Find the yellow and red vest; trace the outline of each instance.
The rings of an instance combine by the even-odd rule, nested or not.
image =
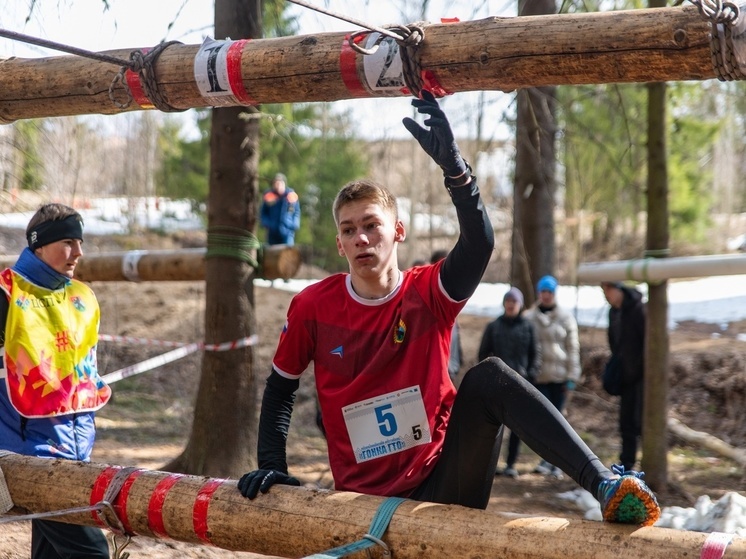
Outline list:
[[[5,330],[5,380],[11,404],[21,415],[30,418],[50,417],[79,412],[96,411],[110,399],[111,391],[98,374],[96,354],[100,313],[98,303],[92,290],[81,282],[73,280],[62,289],[52,290],[35,285],[9,268],[0,273],[0,287],[9,294],[9,307]]]

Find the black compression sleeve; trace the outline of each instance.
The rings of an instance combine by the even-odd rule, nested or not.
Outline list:
[[[296,392],[300,383],[298,379],[292,380],[281,376],[273,369],[267,380],[262,402],[259,426],[257,454],[259,469],[274,469],[288,474],[286,454],[286,443]]]
[[[494,231],[480,196],[475,178],[468,186],[449,189],[458,217],[460,233],[457,243],[445,259],[440,274],[441,281],[447,294],[456,301],[463,301],[472,295],[480,282],[491,256],[494,245]]]

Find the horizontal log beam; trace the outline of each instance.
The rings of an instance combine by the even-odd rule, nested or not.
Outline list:
[[[577,270],[577,281],[584,284],[597,284],[603,282],[628,281],[645,282],[658,282],[671,279],[737,275],[746,274],[746,254],[723,254],[716,255],[658,258],[649,257],[641,259],[621,261],[580,263]]]
[[[510,91],[519,88],[552,85],[695,80],[716,78],[710,52],[710,25],[693,6],[612,12],[517,17],[494,17],[452,24],[426,24],[425,37],[419,48],[421,72],[448,92],[487,90]],[[157,88],[166,103],[176,109],[231,105],[326,101],[366,97],[408,96],[407,89],[395,85],[386,89],[375,89],[375,83],[385,70],[382,56],[365,57],[346,46],[347,33],[340,32],[234,42],[231,95],[218,97],[202,93],[194,74],[200,74],[204,83],[208,73],[195,70],[209,67],[206,56],[195,66],[199,45],[171,45],[163,51],[154,66]],[[120,69],[116,65],[75,56],[63,56],[37,59],[11,58],[0,62],[0,121],[93,113],[108,114],[153,107],[141,95],[126,109],[117,107],[109,97],[109,88]],[[131,50],[117,50],[104,53],[127,61]],[[119,82],[113,91],[116,100],[126,100],[125,89]]]
[[[197,281],[205,280],[205,262],[206,248],[172,251],[132,251],[95,254],[91,253],[85,255],[79,262],[75,272],[75,278],[84,281]],[[284,245],[264,246],[258,257],[261,268],[257,277],[270,280],[279,279],[290,279],[296,275],[301,265],[301,256],[298,248]],[[0,271],[16,263],[17,257],[0,256]]]
[[[118,518],[129,532],[142,536],[166,538],[197,544],[210,544],[224,549],[290,557],[306,556],[357,540],[366,534],[382,498],[346,492],[322,491],[280,486],[252,501],[243,498],[237,490],[236,480],[224,480],[138,469],[127,476],[113,504]],[[643,528],[569,519],[498,514],[458,506],[406,501],[397,510],[383,538],[397,559],[441,559],[457,557],[480,557],[520,559],[615,559],[622,554],[625,558],[668,559],[675,557],[698,557],[708,534],[659,528]],[[13,512],[38,513],[64,510],[99,503],[120,467],[7,454],[0,456],[0,464],[16,507]],[[724,559],[746,557],[746,538],[734,537],[723,555]],[[84,525],[99,525],[92,513],[62,515],[61,520]]]

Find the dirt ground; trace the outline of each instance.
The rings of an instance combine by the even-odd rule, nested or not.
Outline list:
[[[200,364],[199,353],[114,385],[114,400],[98,414],[99,437],[92,461],[157,469],[181,452],[189,430]],[[746,443],[746,343],[735,340],[743,324],[732,324],[724,331],[710,325],[689,323],[672,332],[670,413],[691,428],[710,433],[734,446],[743,447]],[[175,341],[200,341],[203,333],[204,285],[175,282],[139,284],[93,282],[102,310],[101,333]],[[616,423],[617,402],[602,392],[598,376],[607,354],[605,332],[583,328],[581,338],[584,377],[568,404],[567,418],[605,463],[612,463],[619,453]],[[671,438],[668,446],[670,490],[659,495],[662,505],[691,506],[697,496],[708,495],[714,500],[731,490],[746,494],[746,476],[740,466],[709,451],[691,447]],[[545,516],[582,517],[574,505],[556,496],[577,486],[570,479],[554,480],[531,472],[539,457],[524,446],[517,468],[522,474],[517,480],[496,476],[489,510]],[[304,379],[294,413],[288,448],[290,471],[309,487],[333,487],[327,460],[325,442],[314,425],[313,386]],[[255,295],[259,342],[255,369],[258,382],[263,384],[292,293],[270,287],[255,287]],[[153,559],[259,557],[249,553],[238,553],[162,540],[136,537],[128,549],[132,559],[148,557]],[[98,362],[104,374],[168,351],[163,348],[144,345],[125,345],[101,342]],[[30,535],[28,522],[0,525],[0,559],[29,557]],[[461,315],[460,322],[467,362],[461,372],[476,361],[477,348],[483,329],[490,318]]]

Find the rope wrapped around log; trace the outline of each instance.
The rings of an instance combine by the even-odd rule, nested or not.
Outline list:
[[[240,495],[236,481],[137,469],[127,477],[113,506],[128,532],[142,536],[166,538],[191,543],[213,545],[224,549],[290,557],[301,557],[357,540],[365,533],[384,498],[347,492],[323,491],[281,485],[251,501]],[[625,558],[668,559],[675,557],[699,557],[709,536],[703,533],[651,527],[639,528],[631,526],[570,519],[507,514],[407,500],[398,507],[383,538],[397,559],[443,559],[455,557],[479,557],[522,559],[614,559],[623,554]],[[0,456],[0,463],[17,511],[39,512],[98,502],[121,467],[16,455]],[[723,559],[736,559],[746,556],[746,538],[734,536],[723,553]],[[89,512],[60,518],[64,521],[84,525],[98,525],[96,518]],[[376,549],[371,555],[381,557]]]

